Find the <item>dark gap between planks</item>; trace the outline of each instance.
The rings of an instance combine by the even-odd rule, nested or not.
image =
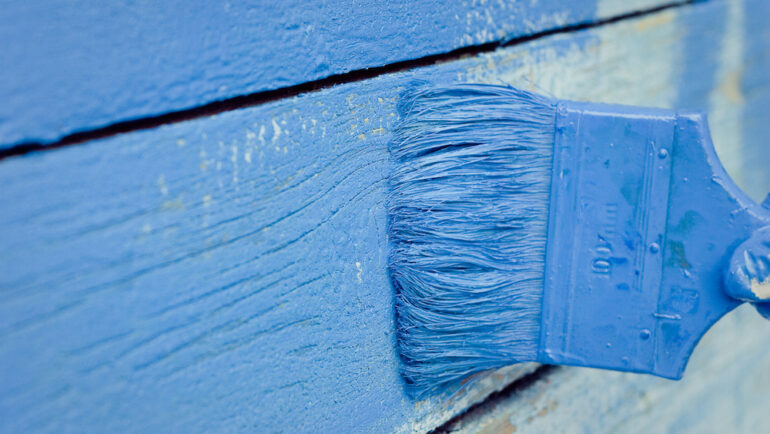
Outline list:
[[[416,59],[401,61],[386,65],[342,73],[292,86],[249,94],[212,102],[195,107],[153,116],[117,122],[103,127],[73,133],[53,142],[26,142],[0,150],[0,160],[29,153],[56,149],[97,139],[101,139],[120,134],[154,128],[162,125],[171,124],[271,102],[340,85],[362,81],[386,74],[395,73],[446,62],[490,52],[502,47],[507,47],[525,43],[549,36],[594,28],[624,20],[642,17],[667,10],[707,0],[685,0],[672,2],[652,8],[595,21],[575,24],[510,39],[463,47],[444,53],[430,55]]]
[[[458,429],[460,424],[468,419],[472,419],[476,416],[489,412],[502,402],[539,382],[544,381],[552,374],[562,368],[551,365],[541,365],[537,369],[530,373],[517,379],[501,390],[493,393],[488,396],[482,401],[471,406],[459,414],[455,416],[440,426],[430,431],[429,434],[445,434],[454,432]]]

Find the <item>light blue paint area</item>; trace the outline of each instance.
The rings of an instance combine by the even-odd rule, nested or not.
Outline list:
[[[715,77],[719,65],[721,52],[720,48],[722,44],[726,27],[727,3],[720,1],[714,1],[705,3],[694,9],[693,13],[677,15],[678,26],[685,34],[682,40],[683,46],[680,51],[684,57],[682,68],[679,72],[678,94],[676,100],[675,107],[706,112],[710,109],[709,95],[715,84]],[[698,77],[697,81],[692,79]]]
[[[275,3],[253,0],[235,3],[172,1],[125,4],[84,0],[63,3],[47,1],[9,2],[0,11],[0,97],[0,147],[28,141],[50,142],[68,134],[123,121],[185,109],[232,97],[295,85],[341,73],[447,52],[465,46],[505,40],[567,25],[595,20],[596,0],[572,1],[568,7],[560,0],[487,2],[397,1],[386,2],[337,0],[322,3],[296,0]]]
[[[767,21],[770,16],[770,3],[760,0],[746,0],[744,5],[745,21],[744,39],[745,43],[743,56],[746,60],[744,68],[740,72],[740,91],[745,103],[745,111],[757,114],[743,123],[744,136],[744,170],[752,176],[744,180],[746,190],[754,200],[761,201],[770,191],[770,143],[765,127],[770,120],[770,88],[767,84],[766,79],[770,66],[770,30],[767,25]]]

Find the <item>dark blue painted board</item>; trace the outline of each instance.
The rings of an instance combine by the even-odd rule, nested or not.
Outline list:
[[[236,96],[299,84],[341,73],[444,52],[470,45],[496,41],[594,19],[597,15],[596,0],[523,2],[509,0],[472,2],[458,1],[361,1],[339,0],[316,2],[305,0],[278,1],[251,0],[238,2],[172,1],[109,2],[89,0],[62,2],[39,0],[7,2],[0,8],[0,114],[0,148],[26,141],[50,142],[68,134],[126,120],[166,113]],[[627,3],[610,11],[631,10],[638,2]]]
[[[541,40],[488,55],[342,86],[270,104],[71,147],[8,159],[0,163],[0,356],[0,432],[211,431],[363,431],[426,430],[458,410],[450,399],[415,402],[405,396],[397,373],[393,334],[392,294],[385,273],[386,144],[389,139],[398,89],[417,77],[443,83],[468,80],[486,74],[486,80],[529,86],[521,71],[554,79],[538,85],[570,91],[587,82],[575,96],[622,95],[630,102],[646,101],[687,106],[720,85],[712,82],[698,90],[698,82],[712,76],[699,72],[714,59],[671,56],[672,47],[686,40],[687,29],[710,28],[713,16],[724,16],[722,3],[683,7],[672,24],[670,14]],[[765,114],[746,110],[746,121],[765,119]],[[609,89],[605,83],[625,84],[625,90]],[[656,81],[668,71],[675,71],[668,81]],[[632,68],[640,58],[649,69]],[[687,83],[696,91],[678,93]]]

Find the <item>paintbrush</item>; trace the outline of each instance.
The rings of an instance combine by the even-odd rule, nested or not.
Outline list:
[[[406,91],[399,107],[400,117],[390,149],[393,163],[389,204],[390,275],[396,294],[397,333],[402,373],[410,392],[420,397],[481,371],[527,361],[645,373],[673,379],[680,379],[693,347],[713,323],[743,302],[752,302],[766,316],[770,307],[770,265],[770,195],[761,207],[739,190],[720,165],[710,139],[705,116],[699,113],[557,100],[509,87],[469,84],[438,88],[421,85]]]

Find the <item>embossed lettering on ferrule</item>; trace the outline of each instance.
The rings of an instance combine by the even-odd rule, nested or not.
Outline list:
[[[606,112],[599,106],[585,106],[578,103],[569,103],[558,108],[549,217],[549,234],[546,263],[541,360],[564,364],[580,364],[582,359],[589,359],[603,367],[626,370],[653,370],[656,324],[662,317],[656,317],[663,265],[661,245],[664,241],[671,169],[669,154],[674,137],[675,117],[671,111],[619,114],[616,107]]]

